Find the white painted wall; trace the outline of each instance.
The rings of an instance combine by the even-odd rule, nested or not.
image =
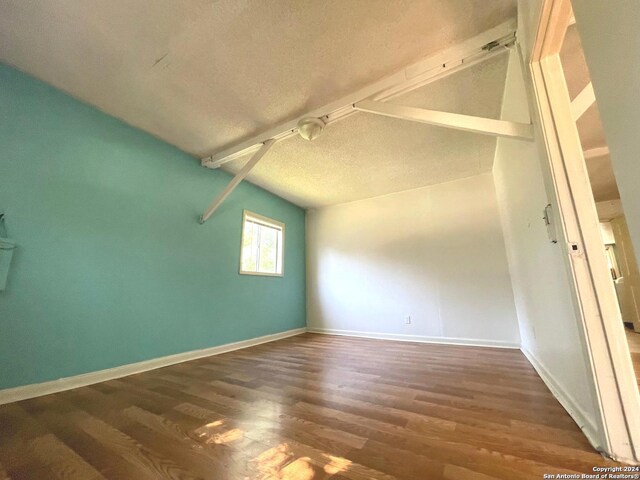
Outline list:
[[[640,136],[638,130],[640,123],[640,32],[640,0],[572,0],[577,26],[592,80],[618,186],[635,252],[640,252],[640,164]]]
[[[460,180],[307,212],[307,317],[309,328],[391,337],[495,345],[519,346],[519,333],[492,175],[486,174]],[[404,315],[411,315],[412,323],[405,326]]]
[[[493,170],[508,256],[523,349],[561,402],[591,438],[596,439],[597,416],[590,376],[589,361],[584,349],[585,344],[578,314],[573,302],[574,292],[560,244],[551,244],[542,218],[543,209],[550,201],[547,195],[541,165],[541,157],[536,144],[506,139],[498,139]],[[517,53],[511,52],[502,109],[502,118],[515,121],[529,122],[527,96]]]
[[[518,29],[517,34],[518,42],[520,43],[523,57],[528,64],[530,60],[537,33],[537,30],[543,6],[544,0],[518,0],[517,17]]]

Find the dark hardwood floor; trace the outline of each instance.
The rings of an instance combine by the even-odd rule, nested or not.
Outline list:
[[[44,397],[0,406],[0,479],[233,479],[354,479],[424,479],[433,480],[542,479],[545,473],[591,473],[594,465],[615,465],[595,452],[574,422],[556,401],[520,351],[408,343],[306,334],[296,337]]]

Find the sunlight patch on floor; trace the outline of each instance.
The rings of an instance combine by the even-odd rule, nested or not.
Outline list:
[[[306,454],[309,449],[312,456],[305,455],[295,458],[297,455],[287,443],[282,443],[265,451],[253,460],[257,469],[262,475],[261,480],[312,480],[315,476],[315,472],[319,469],[330,475],[334,475],[348,470],[352,464],[352,462],[344,458],[322,453],[318,455],[313,455],[316,451],[313,449],[304,448]]]
[[[208,423],[194,430],[193,432],[195,436],[199,438],[212,436],[213,432],[224,424],[224,420],[217,420]]]
[[[293,456],[293,454],[289,452],[287,443],[283,443],[275,447],[268,449],[253,460],[257,468],[266,478],[277,475],[283,465],[287,463]]]
[[[324,467],[325,472],[332,475],[337,473],[346,471],[352,463],[352,462],[344,458],[340,457],[333,456],[328,454],[322,454],[329,462]]]
[[[226,444],[240,440],[244,438],[244,433],[242,429],[236,428],[229,429],[221,432],[219,430],[224,426],[225,420],[215,420],[217,421],[210,422],[199,428],[194,431],[195,435],[200,439],[204,439],[206,444]]]
[[[211,438],[207,440],[207,443],[226,444],[240,440],[244,438],[244,431],[238,428],[235,428],[222,433],[216,434]]]
[[[315,475],[314,471],[311,465],[311,460],[307,457],[301,457],[292,462],[287,465],[279,472],[275,478],[279,480],[312,480]]]

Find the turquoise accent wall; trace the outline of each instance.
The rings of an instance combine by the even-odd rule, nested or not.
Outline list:
[[[251,184],[242,183],[204,226],[197,223],[201,212],[232,177],[224,172],[203,169],[196,159],[29,76],[0,63],[0,211],[5,210],[8,233],[17,243],[6,290],[0,293],[0,389],[36,383],[265,335],[305,326],[304,210]],[[238,275],[243,208],[286,223],[284,278]]]

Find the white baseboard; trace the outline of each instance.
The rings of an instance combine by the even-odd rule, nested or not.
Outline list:
[[[599,439],[597,428],[586,412],[582,409],[571,395],[565,391],[548,370],[530,351],[523,347],[520,349],[552,393],[581,429],[593,447],[598,451],[602,452],[603,448]]]
[[[216,355],[294,336],[306,332],[306,327],[291,330],[213,347],[166,356],[103,370],[41,383],[0,390],[0,405],[77,388],[114,379],[209,356]]]
[[[308,327],[307,331],[311,333],[338,335],[366,338],[410,342],[429,343],[455,345],[473,346],[499,348],[520,349],[520,343],[495,340],[442,337],[381,333],[321,328]]]

